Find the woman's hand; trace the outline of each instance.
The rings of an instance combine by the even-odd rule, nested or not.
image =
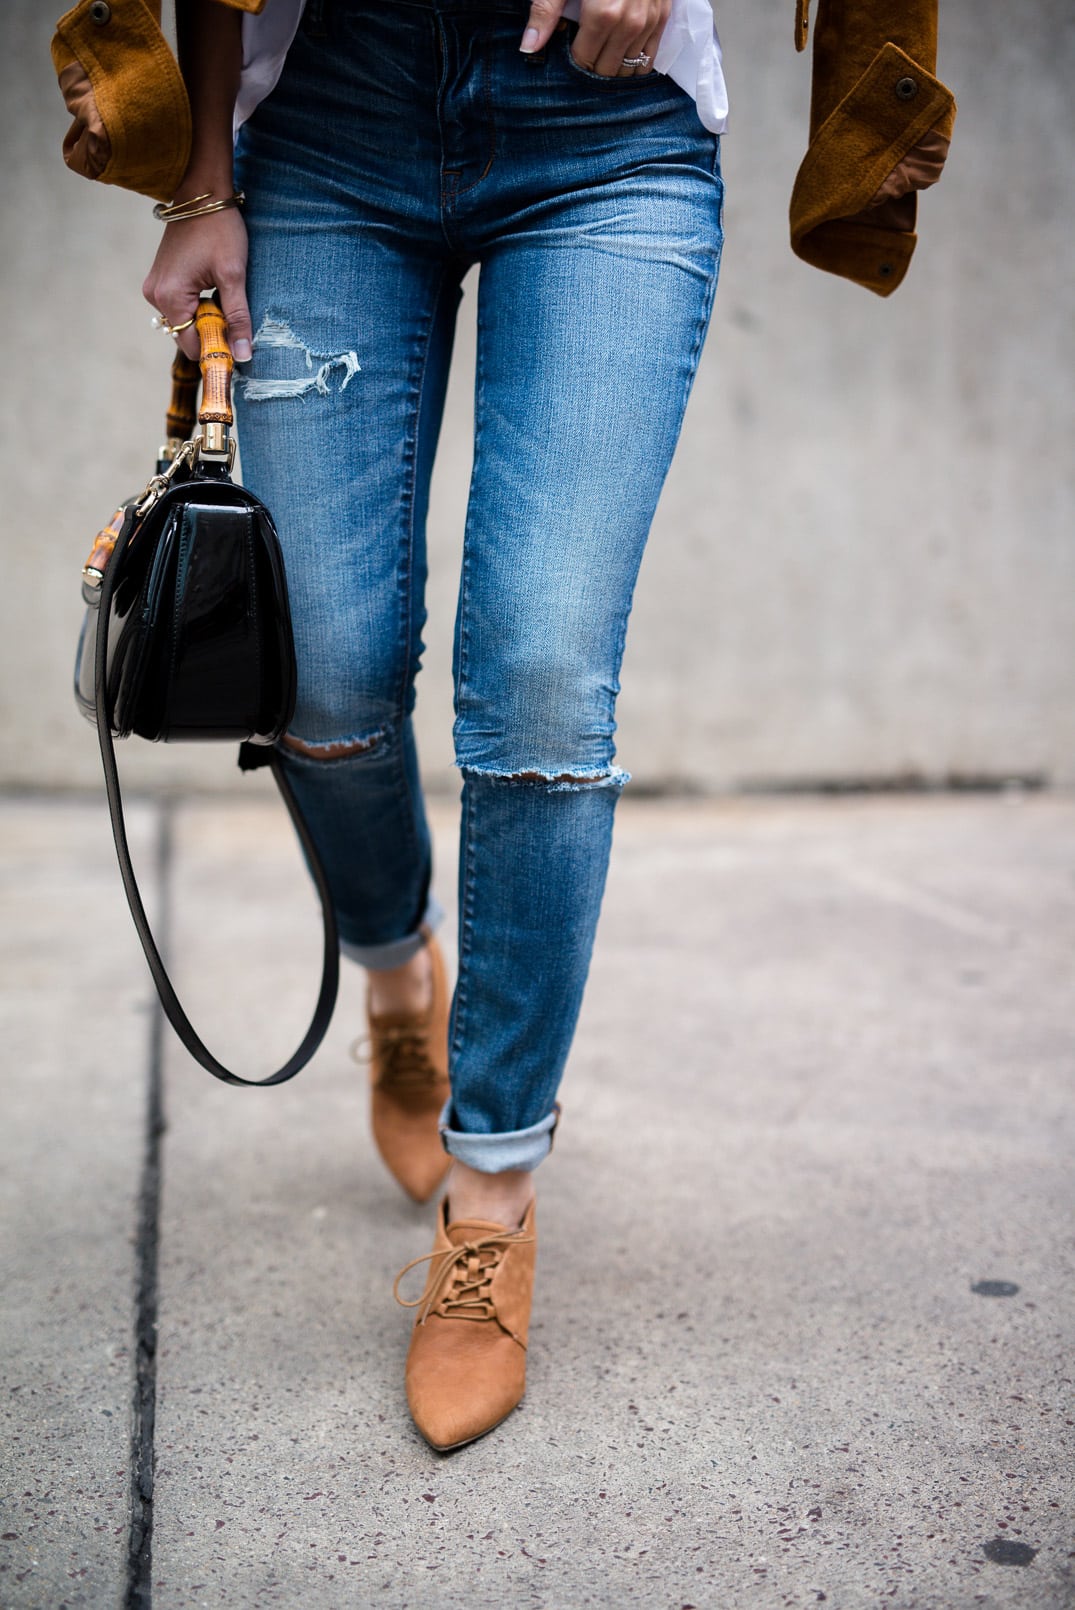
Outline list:
[[[230,347],[237,362],[245,362],[252,356],[252,329],[245,288],[247,253],[246,229],[239,211],[233,208],[195,219],[167,224],[155,259],[142,288],[146,300],[172,327],[193,318],[202,292],[216,289],[227,325]],[[197,331],[192,327],[176,338],[187,356],[196,359],[200,353]]]
[[[628,67],[623,60],[644,55],[654,58],[671,6],[671,0],[581,0],[579,28],[570,48],[575,59],[581,66],[605,76],[629,76],[651,72],[652,66]],[[529,55],[543,48],[552,36],[563,10],[565,0],[532,0],[527,25],[519,48]]]
[[[206,194],[222,199],[233,195],[233,118],[241,66],[241,16],[238,10],[209,0],[188,0],[176,7],[180,64],[191,102],[192,142],[190,165],[172,201],[183,204]],[[193,318],[202,292],[216,290],[225,319],[234,359],[243,363],[252,355],[252,331],[246,296],[247,234],[239,210],[229,209],[166,225],[161,244],[143,287],[143,296],[172,327]],[[177,337],[186,356],[197,359],[200,341],[193,327]]]

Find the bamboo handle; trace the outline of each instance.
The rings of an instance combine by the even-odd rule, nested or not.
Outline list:
[[[225,322],[219,305],[213,299],[202,299],[196,317],[196,326],[200,342],[200,363],[202,378],[202,400],[198,415],[199,422],[204,425],[213,421],[231,427],[233,419],[230,391],[230,384],[233,361],[227,339]]]
[[[121,531],[127,510],[122,506],[114,515],[110,523],[99,532],[95,538],[92,550],[83,568],[83,578],[95,587],[99,585]]]
[[[188,358],[178,347],[171,369],[172,387],[171,401],[166,416],[166,438],[185,441],[193,435],[197,411],[197,394],[201,371],[197,362]]]

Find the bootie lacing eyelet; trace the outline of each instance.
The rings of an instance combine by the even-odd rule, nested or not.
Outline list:
[[[482,1238],[426,1253],[408,1263],[396,1276],[392,1293],[400,1306],[418,1309],[417,1323],[424,1324],[433,1313],[445,1319],[494,1320],[524,1348],[526,1343],[500,1321],[491,1292],[492,1280],[509,1246],[531,1243],[536,1237],[515,1234]],[[418,1299],[408,1300],[400,1295],[400,1284],[410,1271],[426,1261],[431,1264],[426,1292]]]

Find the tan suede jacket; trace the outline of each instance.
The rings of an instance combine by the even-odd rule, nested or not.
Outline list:
[[[915,249],[916,192],[937,181],[944,163],[956,112],[952,93],[935,77],[938,0],[816,0],[809,144],[795,182],[790,208],[791,248],[806,261],[887,296],[901,282]],[[61,89],[74,120],[63,143],[64,160],[76,173],[168,200],[177,190],[189,160],[191,123],[189,103],[179,68],[160,28],[161,0],[80,0],[58,23],[51,50]],[[793,0],[796,48],[802,51],[807,43],[810,0]],[[217,0],[237,10],[259,13],[270,0]]]

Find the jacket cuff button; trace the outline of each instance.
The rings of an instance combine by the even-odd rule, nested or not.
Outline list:
[[[914,77],[904,76],[897,80],[894,87],[896,98],[907,103],[917,95],[919,87],[918,82]]]
[[[104,0],[94,0],[89,9],[89,15],[92,22],[100,26],[107,24],[111,19],[111,6]]]

